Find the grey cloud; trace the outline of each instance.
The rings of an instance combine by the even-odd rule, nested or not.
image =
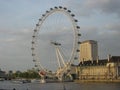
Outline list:
[[[24,70],[25,66],[26,68],[26,63],[31,62],[32,62],[31,57],[32,59],[31,52],[31,48],[30,43],[31,45],[32,35],[31,30],[27,29],[21,29],[17,31],[11,30],[13,31],[3,31],[1,30],[2,33],[0,33],[0,38],[1,36],[0,43],[1,43],[0,48],[1,53],[0,55],[1,63],[2,63],[1,67],[5,67],[2,69],[7,68],[17,70]],[[29,63],[28,67],[31,67],[33,63]]]
[[[67,0],[69,1],[65,2],[65,6],[66,6],[71,10],[72,10],[73,13],[75,13],[76,17],[83,16],[89,16],[91,11],[90,9],[89,11],[89,9],[85,7],[85,5],[84,1],[74,0],[75,1],[71,0]]]
[[[115,14],[120,15],[120,0],[87,0],[85,3],[85,7],[90,9],[99,10],[105,13],[111,14]]]
[[[108,30],[115,31],[115,32],[120,34],[120,23],[119,22],[117,23],[110,23],[105,25],[104,27]]]
[[[67,6],[76,13],[77,16],[89,16],[94,13],[94,9],[96,11],[100,11],[104,13],[111,14],[115,14],[119,16],[120,16],[120,0],[89,0],[81,1],[77,0],[73,1],[74,0],[69,0],[69,4],[68,2],[66,2],[66,6]]]

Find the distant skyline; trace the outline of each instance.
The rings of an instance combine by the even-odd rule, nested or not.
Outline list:
[[[31,45],[33,30],[34,29],[36,24],[43,13],[50,8],[56,6],[62,6],[66,7],[72,11],[76,16],[79,22],[78,23],[80,27],[81,27],[80,32],[82,35],[80,39],[81,41],[88,40],[93,40],[98,41],[98,53],[100,58],[107,58],[107,55],[110,54],[114,56],[120,56],[120,5],[120,0],[0,0],[0,68],[5,71],[10,70],[22,70],[22,71],[33,68],[34,64],[32,61],[31,50]]]

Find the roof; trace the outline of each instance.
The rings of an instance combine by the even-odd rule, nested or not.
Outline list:
[[[83,43],[97,43],[97,41],[93,40],[87,40],[82,42],[81,41],[81,45]]]
[[[120,56],[113,56],[110,58],[110,62],[120,62]]]
[[[96,61],[98,60],[90,61],[91,60],[87,61],[81,62],[80,61],[79,66],[89,66],[102,65],[106,65],[107,61],[107,59],[103,59],[105,60],[100,60]]]
[[[101,65],[105,65],[109,62],[112,62],[116,63],[120,62],[120,56],[112,56],[110,59],[110,61],[107,60],[109,59],[103,59],[96,61],[98,60],[90,61],[92,60],[81,62],[79,64],[79,66],[90,66]]]

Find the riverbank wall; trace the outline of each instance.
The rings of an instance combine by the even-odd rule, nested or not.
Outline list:
[[[74,80],[74,82],[79,83],[120,83],[120,80],[115,80],[109,79],[111,80]]]

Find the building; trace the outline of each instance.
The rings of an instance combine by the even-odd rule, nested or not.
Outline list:
[[[6,76],[6,75],[5,71],[1,71],[0,69],[0,78],[5,78]]]
[[[110,79],[115,80],[120,80],[120,56],[112,56],[108,59],[104,59],[96,61],[98,60],[90,61],[88,61],[80,62],[78,66],[72,66],[72,67],[74,71],[74,73],[76,73],[77,78],[80,80],[112,80]]]
[[[88,60],[93,61],[98,59],[98,48],[97,41],[92,40],[89,40],[81,42],[80,47],[80,62],[86,61],[90,61]]]

